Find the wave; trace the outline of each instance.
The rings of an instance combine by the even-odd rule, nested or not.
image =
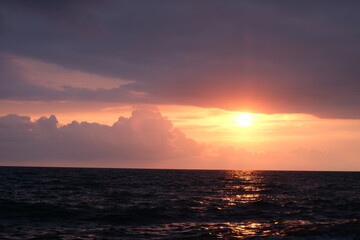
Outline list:
[[[313,226],[296,229],[285,232],[286,239],[303,240],[360,240],[360,219],[352,219],[354,220],[349,220],[341,222],[331,223],[326,223],[318,224],[317,226]]]

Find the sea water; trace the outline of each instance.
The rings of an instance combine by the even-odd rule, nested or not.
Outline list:
[[[307,172],[283,171],[167,170],[123,169],[40,168],[18,167],[0,167],[0,239],[270,239],[335,239],[360,239],[360,172]]]

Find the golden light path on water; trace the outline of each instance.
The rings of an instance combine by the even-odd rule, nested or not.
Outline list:
[[[225,204],[223,208],[230,208],[235,207],[240,205],[244,205],[248,204],[255,203],[261,200],[260,195],[261,191],[265,190],[264,185],[263,178],[254,171],[227,171],[227,178],[223,180],[226,181],[226,188],[222,191],[223,195],[222,199]],[[239,222],[237,223],[224,223],[224,226],[220,226],[220,229],[225,228],[231,229],[231,237],[241,239],[249,237],[255,237],[266,236],[272,233],[272,230],[270,229],[271,223],[253,222]],[[221,233],[216,233],[216,237],[219,239],[228,238],[229,236],[228,232]]]
[[[228,181],[227,188],[224,192],[225,196],[222,199],[228,204],[226,205],[231,205],[246,204],[258,201],[260,196],[259,192],[263,190],[262,186],[265,184],[261,182],[262,178],[258,176],[252,171],[228,171],[228,179],[232,180]],[[241,183],[240,185],[238,184],[239,180]],[[241,192],[241,194],[237,193]]]

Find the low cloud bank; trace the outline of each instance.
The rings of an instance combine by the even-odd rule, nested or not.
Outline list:
[[[114,167],[123,167],[148,166],[164,159],[168,160],[187,157],[198,154],[202,151],[202,146],[193,140],[188,138],[178,129],[174,128],[170,120],[163,116],[155,107],[143,106],[137,106],[129,118],[121,117],[111,126],[94,123],[73,121],[69,124],[61,126],[54,115],[48,117],[43,117],[35,121],[31,121],[30,117],[11,114],[0,118],[0,163],[11,164],[22,164],[29,165],[36,163],[43,165],[70,165],[74,166],[90,164],[106,166],[110,164]]]

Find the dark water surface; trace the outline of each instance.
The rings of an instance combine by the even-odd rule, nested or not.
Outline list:
[[[51,168],[26,168],[0,167],[0,239],[320,239],[341,239],[345,240],[360,239],[360,172],[293,172],[271,171],[226,171],[170,170],[102,169]]]

